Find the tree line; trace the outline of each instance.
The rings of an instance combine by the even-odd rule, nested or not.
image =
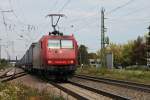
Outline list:
[[[123,66],[123,67],[135,65],[146,65],[147,61],[146,63],[146,42],[145,37],[138,36],[138,38],[136,40],[128,41],[128,43],[124,44],[120,44],[110,43],[106,48],[106,53],[110,53],[109,52],[113,53],[114,57],[114,66]],[[81,63],[87,65],[89,64],[89,59],[96,59],[101,57],[100,55],[101,50],[100,50],[96,53],[88,53],[87,48],[85,45],[80,45],[79,50],[78,57],[78,61],[80,65]]]
[[[120,45],[119,45],[112,43],[106,48],[106,52],[112,52],[114,56],[114,66],[116,66],[120,65],[126,67],[124,66],[139,65],[146,65],[147,61],[146,60],[146,44],[145,39],[146,38],[142,37],[139,36],[136,40],[130,41],[128,41],[128,43]]]

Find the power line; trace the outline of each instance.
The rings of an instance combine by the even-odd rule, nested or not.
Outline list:
[[[7,32],[7,24],[5,18],[5,14],[3,13],[11,13],[13,11],[11,10],[3,10],[1,11],[0,12],[2,13],[3,19],[3,23],[5,27],[5,28]]]
[[[59,13],[63,11],[65,7],[69,4],[71,0],[67,0],[60,10],[58,11]]]
[[[20,21],[20,20],[14,11],[12,6],[12,7],[11,0],[9,0],[9,4],[10,4],[11,12],[14,15],[20,24],[27,26],[27,29],[29,33],[31,30],[35,30],[35,26],[32,25],[27,25],[26,24]],[[4,14],[3,14],[4,25],[5,25],[5,27],[7,29],[7,26],[8,26],[9,30],[12,28],[12,25],[10,24],[9,26],[6,22],[5,20],[6,18],[4,17]],[[31,36],[26,34],[26,36],[28,36],[30,38],[29,40],[32,40]],[[11,19],[6,19],[10,21],[12,21]],[[17,26],[15,24],[13,25],[14,27]],[[21,37],[21,35],[18,34],[17,35],[19,35],[19,37]],[[7,11],[3,11],[3,13]],[[17,32],[14,32],[17,33]],[[8,12],[8,11],[7,12]],[[10,12],[10,11],[9,12]],[[13,30],[14,31],[14,30]]]
[[[125,15],[131,15],[132,14],[139,13],[139,12],[144,10],[144,11],[148,8],[146,7],[142,7],[144,8],[136,9],[135,10],[128,13]],[[149,9],[149,6],[148,7]]]
[[[15,12],[12,5],[11,0],[9,0],[9,4],[11,9],[12,9],[12,13],[16,18],[20,24],[27,26],[28,33],[29,32],[33,31],[31,30],[35,31],[36,30],[36,26],[35,25],[27,24],[21,21]]]
[[[135,22],[134,21],[140,22],[147,21],[145,20],[150,20],[149,17],[150,19],[150,16],[148,16],[141,18],[133,18],[135,17],[126,19],[124,18],[128,16],[121,16],[113,19],[108,19],[110,23],[110,21],[113,22],[113,21],[116,22],[122,20],[127,20],[131,22],[131,21]]]
[[[114,12],[126,6],[135,1],[136,0],[130,0],[124,4],[113,9],[109,12],[108,11],[109,14]]]
[[[124,15],[117,18],[116,19],[122,18],[125,17],[130,16],[134,14],[139,13],[139,12],[144,10],[144,11],[149,9],[146,9],[150,7],[148,5],[147,7],[143,7],[139,9],[136,9],[126,14],[124,14]]]
[[[54,6],[51,8],[55,8],[58,3],[58,0],[57,0],[54,2]]]
[[[13,8],[11,0],[9,0],[9,2],[10,8],[14,11],[12,13],[16,18],[20,24],[26,25],[28,24],[26,24],[20,20],[16,13],[15,12]]]

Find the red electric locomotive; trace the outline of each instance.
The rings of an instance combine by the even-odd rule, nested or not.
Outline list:
[[[61,33],[55,30],[55,25],[54,27],[54,32],[50,33],[49,34],[44,36],[36,43],[32,43],[32,44],[23,57],[17,64],[18,65],[23,66],[26,70],[34,72],[32,71],[34,71],[42,73],[48,76],[55,76],[58,78],[65,78],[65,79],[70,76],[72,76],[76,69],[77,60],[78,48],[77,42],[72,34],[71,36],[68,35],[64,35]]]

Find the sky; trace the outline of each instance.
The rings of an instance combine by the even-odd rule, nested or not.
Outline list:
[[[51,27],[51,21],[46,15],[54,13],[58,13],[65,14],[65,17],[60,20],[58,28],[62,32],[67,35],[73,34],[78,42],[79,45],[82,44],[88,47],[88,52],[97,52],[101,47],[100,43],[101,35],[101,12],[102,6],[105,10],[105,26],[107,29],[106,36],[108,36],[111,42],[118,44],[122,44],[126,43],[130,40],[136,39],[139,35],[142,36],[147,32],[148,32],[147,28],[150,24],[150,0],[0,0],[0,43],[2,46],[2,58],[7,58],[9,55],[12,60],[17,56],[18,58],[22,57],[31,44],[31,43],[36,42],[44,35],[53,30]],[[9,11],[11,12],[4,12]],[[13,12],[10,11],[13,10]]]

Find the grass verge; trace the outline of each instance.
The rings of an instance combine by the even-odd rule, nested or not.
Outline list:
[[[85,68],[78,68],[76,72],[78,74],[82,74],[91,75],[104,77],[117,79],[131,81],[140,83],[149,84],[150,86],[150,71],[142,70],[132,70],[118,69],[114,69],[98,68],[91,67],[87,67]]]

